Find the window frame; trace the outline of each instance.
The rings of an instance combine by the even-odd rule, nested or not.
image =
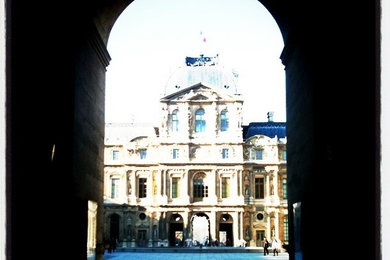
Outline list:
[[[179,130],[179,122],[180,122],[178,117],[179,111],[180,110],[176,109],[171,113],[171,131],[174,132],[178,132]]]
[[[229,148],[223,148],[221,152],[222,156],[222,159],[228,159],[229,157]]]
[[[179,149],[175,148],[174,148],[172,151],[172,159],[179,159],[179,154],[180,156]]]
[[[115,161],[119,160],[120,151],[118,149],[114,149],[113,151],[112,149],[112,160]]]
[[[119,196],[119,183],[120,179],[118,178],[111,178],[111,193],[110,195],[112,199],[117,199]]]
[[[230,190],[231,186],[230,184],[231,182],[231,178],[229,177],[224,176],[222,177],[221,178],[221,198],[229,198],[230,196]]]
[[[139,150],[140,160],[145,160],[147,156],[147,149],[141,149]]]
[[[282,197],[283,199],[287,199],[287,178],[282,178]]]
[[[254,186],[255,184],[254,191],[254,198],[257,199],[264,199],[265,197],[265,178],[262,176],[255,176],[254,181]],[[259,180],[259,182],[256,181]]]
[[[254,161],[255,160],[263,160],[263,157],[264,149],[260,148],[257,148],[253,149],[254,156],[253,154]]]
[[[171,184],[172,182],[171,187],[172,187],[171,190],[171,197],[174,198],[178,198],[180,195],[180,177],[172,177]]]
[[[229,128],[229,121],[228,112],[225,108],[225,110],[221,111],[220,118],[220,131],[223,132],[227,131]]]
[[[195,132],[197,133],[201,133],[206,131],[205,111],[203,108],[199,108],[195,113]]]
[[[139,177],[138,180],[138,198],[146,198],[147,196],[147,178],[143,177]]]
[[[195,201],[200,201],[204,199],[202,198],[207,198],[208,196],[208,186],[206,180],[206,175],[203,173],[199,173],[195,175],[193,181],[193,197]]]

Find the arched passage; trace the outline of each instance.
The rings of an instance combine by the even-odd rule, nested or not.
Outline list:
[[[110,217],[110,239],[118,239],[119,237],[119,227],[120,223],[119,222],[120,218],[119,215],[115,214],[112,214]]]
[[[6,187],[7,202],[6,213],[7,226],[6,235],[7,241],[6,254],[8,259],[23,259],[25,252],[35,252],[42,240],[46,241],[46,254],[48,259],[57,253],[58,245],[68,245],[71,236],[73,245],[62,252],[64,259],[86,259],[88,200],[98,202],[97,227],[102,227],[102,178],[102,159],[104,123],[104,89],[105,69],[110,59],[105,47],[112,26],[119,15],[131,1],[108,0],[90,1],[71,1],[62,2],[45,1],[35,2],[7,2],[6,11],[7,28],[6,105]],[[328,245],[329,237],[316,235],[330,230],[337,238],[345,238],[343,248],[334,248],[333,252],[341,258],[377,258],[379,254],[379,224],[375,219],[380,213],[378,205],[378,167],[379,121],[376,116],[378,110],[378,62],[375,58],[378,42],[376,13],[379,9],[379,1],[360,1],[350,5],[346,2],[325,5],[321,2],[303,1],[261,0],[279,24],[285,44],[281,57],[286,67],[288,159],[288,192],[290,213],[289,229],[293,242],[289,258],[302,255],[306,259],[316,259],[319,247]],[[56,204],[50,208],[52,218],[41,217],[49,207],[44,203],[34,203],[34,212],[26,222],[24,211],[31,198],[46,198],[49,194],[55,196]],[[344,248],[356,248],[358,242],[352,238],[362,234],[366,238],[365,251],[342,250]],[[345,224],[356,215],[364,222],[357,231],[355,226]],[[319,215],[324,205],[330,205],[337,216]],[[98,231],[98,248],[102,245],[102,233]],[[25,244],[26,233],[36,235]],[[364,159],[355,153],[364,149]],[[103,252],[98,250],[98,259]]]
[[[222,214],[221,215],[219,221],[219,241],[222,245],[230,247],[231,246],[234,244],[233,233],[233,219],[231,215],[226,213]]]
[[[172,214],[172,215],[169,222],[169,233],[168,238],[169,242],[169,246],[183,246],[184,240],[184,233],[183,235],[184,228],[184,224],[182,216],[179,214]]]
[[[191,219],[191,227],[192,239],[195,246],[208,246],[210,242],[210,220],[208,215],[202,212],[193,215]]]

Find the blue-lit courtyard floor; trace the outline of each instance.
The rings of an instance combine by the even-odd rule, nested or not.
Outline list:
[[[184,252],[114,252],[112,253],[105,253],[104,258],[106,260],[123,260],[127,259],[144,260],[202,260],[264,260],[268,259],[285,260],[289,259],[288,253],[281,253],[277,256],[275,256],[271,253],[265,257],[262,253],[250,253],[246,252],[240,253],[232,253],[220,252],[216,253],[204,252],[190,252],[192,253]]]

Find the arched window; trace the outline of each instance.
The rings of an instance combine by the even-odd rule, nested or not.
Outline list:
[[[201,200],[205,197],[208,197],[208,187],[206,182],[205,181],[206,175],[203,173],[199,173],[194,177],[193,182],[193,196],[195,201],[197,201]]]
[[[229,125],[228,116],[228,112],[227,110],[223,110],[220,115],[220,130],[223,131],[227,131]]]
[[[178,113],[179,113],[177,109],[173,111],[171,115],[171,131],[173,132],[177,132],[179,129],[179,124]]]
[[[204,117],[205,111],[202,109],[198,109],[195,114],[195,132],[203,132],[205,131],[205,127],[206,123],[204,119]]]

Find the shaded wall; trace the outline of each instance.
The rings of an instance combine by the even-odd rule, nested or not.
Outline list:
[[[87,200],[95,200],[102,209],[104,112],[104,88],[105,70],[110,58],[105,48],[111,28],[117,18],[130,1],[111,0],[54,2],[50,1],[7,1],[7,108],[6,128],[7,134],[6,174],[7,182],[7,259],[23,259],[26,251],[45,259],[52,259],[58,256],[69,259],[86,259]],[[331,248],[337,257],[374,259],[377,242],[376,199],[378,140],[376,111],[379,104],[376,66],[376,1],[353,2],[353,6],[339,1],[333,6],[323,2],[301,1],[261,0],[280,26],[285,45],[281,58],[286,67],[287,126],[288,146],[288,190],[290,211],[296,202],[301,202],[299,228],[294,224],[294,215],[290,214],[290,237],[293,250],[296,236],[303,259],[316,259],[321,251],[333,252],[327,248],[332,239],[338,239],[344,246]],[[102,238],[102,211],[98,210],[98,243]],[[290,260],[295,258],[295,251],[291,250]]]

